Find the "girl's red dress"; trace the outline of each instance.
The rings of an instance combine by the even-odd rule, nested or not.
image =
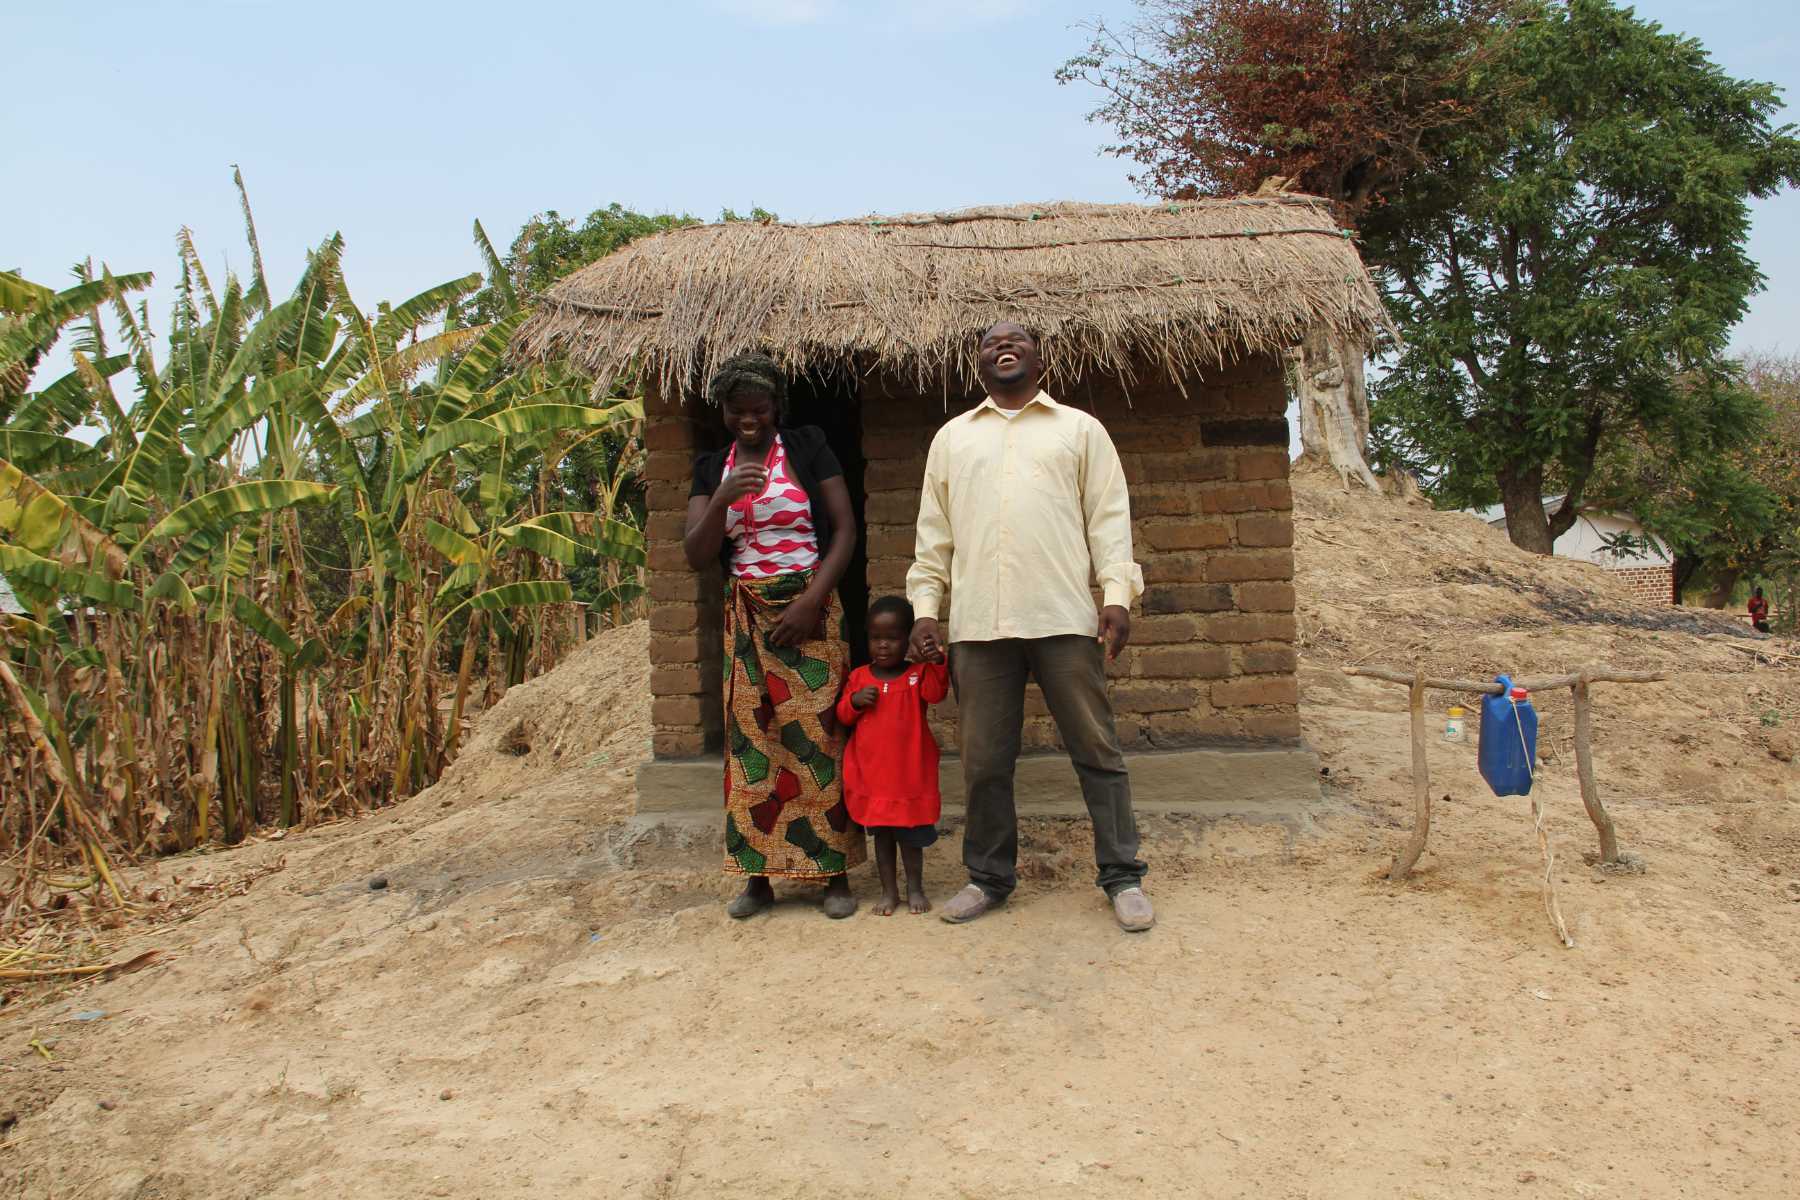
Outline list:
[[[866,828],[934,826],[941,813],[938,746],[925,718],[928,705],[942,701],[950,690],[946,665],[910,663],[902,675],[888,680],[877,678],[868,666],[856,668],[850,674],[836,709],[839,720],[853,730],[843,759],[845,800],[851,817]],[[855,692],[871,685],[880,693],[873,708],[858,712],[850,701]]]

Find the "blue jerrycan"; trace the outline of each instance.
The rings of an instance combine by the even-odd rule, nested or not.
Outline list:
[[[1502,693],[1483,697],[1479,729],[1478,766],[1481,775],[1497,796],[1526,795],[1531,790],[1535,760],[1538,716],[1530,702],[1526,689],[1513,686],[1509,676],[1496,676]]]

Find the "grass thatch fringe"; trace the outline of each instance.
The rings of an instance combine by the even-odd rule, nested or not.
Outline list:
[[[974,336],[995,319],[1019,319],[1042,335],[1053,384],[1097,370],[1129,378],[1146,363],[1183,381],[1251,353],[1281,352],[1318,325],[1369,342],[1394,332],[1348,232],[1338,227],[1326,202],[1309,197],[1262,196],[1156,205],[1053,204],[810,224],[742,222],[687,227],[636,242],[551,288],[515,343],[515,351],[538,358],[569,354],[605,382],[636,363],[668,391],[706,376],[712,362],[745,350],[764,349],[793,371],[827,366],[911,378],[920,387],[973,380]]]

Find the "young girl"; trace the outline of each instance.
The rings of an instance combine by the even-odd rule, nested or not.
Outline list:
[[[868,609],[867,628],[871,664],[851,671],[836,709],[839,720],[852,731],[843,761],[845,800],[851,817],[873,834],[876,860],[883,893],[874,910],[879,915],[892,915],[899,903],[896,869],[896,845],[906,867],[909,911],[916,914],[931,910],[923,888],[922,850],[936,841],[941,804],[938,774],[940,752],[926,720],[926,707],[946,698],[949,674],[944,664],[908,663],[904,658],[913,623],[913,610],[904,598],[889,596],[873,602]]]

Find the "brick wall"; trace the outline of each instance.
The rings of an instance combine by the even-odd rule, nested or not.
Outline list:
[[[1187,393],[1144,372],[1128,392],[1116,379],[1093,379],[1061,398],[1092,410],[1105,423],[1120,452],[1131,487],[1135,553],[1144,570],[1148,588],[1133,617],[1132,645],[1110,668],[1110,688],[1123,742],[1131,749],[1168,748],[1234,741],[1291,742],[1299,738],[1291,512],[1283,377],[1277,360],[1258,357],[1189,384]],[[870,596],[902,592],[911,557],[925,453],[939,424],[969,407],[969,399],[920,403],[899,386],[874,383],[863,391]],[[1027,694],[1027,749],[1054,749],[1060,744],[1040,694]],[[955,706],[952,700],[935,710],[934,724],[946,749],[955,745]]]
[[[654,754],[660,758],[677,758],[717,752],[722,747],[722,580],[717,566],[695,573],[686,562],[682,544],[693,457],[698,452],[694,415],[663,396],[653,384],[647,384],[645,441],[648,516],[651,680]]]
[[[1643,603],[1671,605],[1675,603],[1674,592],[1674,578],[1672,566],[1611,568],[1608,575],[1624,583],[1636,599]]]
[[[1109,377],[1085,381],[1062,398],[1092,411],[1105,423],[1120,452],[1132,493],[1135,553],[1145,572],[1147,591],[1133,615],[1132,646],[1108,669],[1121,738],[1129,749],[1172,748],[1222,742],[1292,742],[1298,739],[1292,529],[1283,378],[1278,360],[1257,357],[1189,383],[1187,393],[1145,371],[1129,389]],[[717,752],[722,742],[720,579],[716,568],[697,574],[688,568],[680,544],[698,419],[714,419],[707,407],[685,412],[651,389],[646,396],[654,751],[663,759]],[[970,397],[924,399],[892,380],[875,379],[863,387],[868,580],[871,597],[905,590],[926,451],[938,426],[973,403]],[[1035,686],[1027,696],[1025,746],[1040,751],[1059,747],[1053,723]],[[934,724],[945,749],[955,748],[956,712],[953,699],[935,709]]]

